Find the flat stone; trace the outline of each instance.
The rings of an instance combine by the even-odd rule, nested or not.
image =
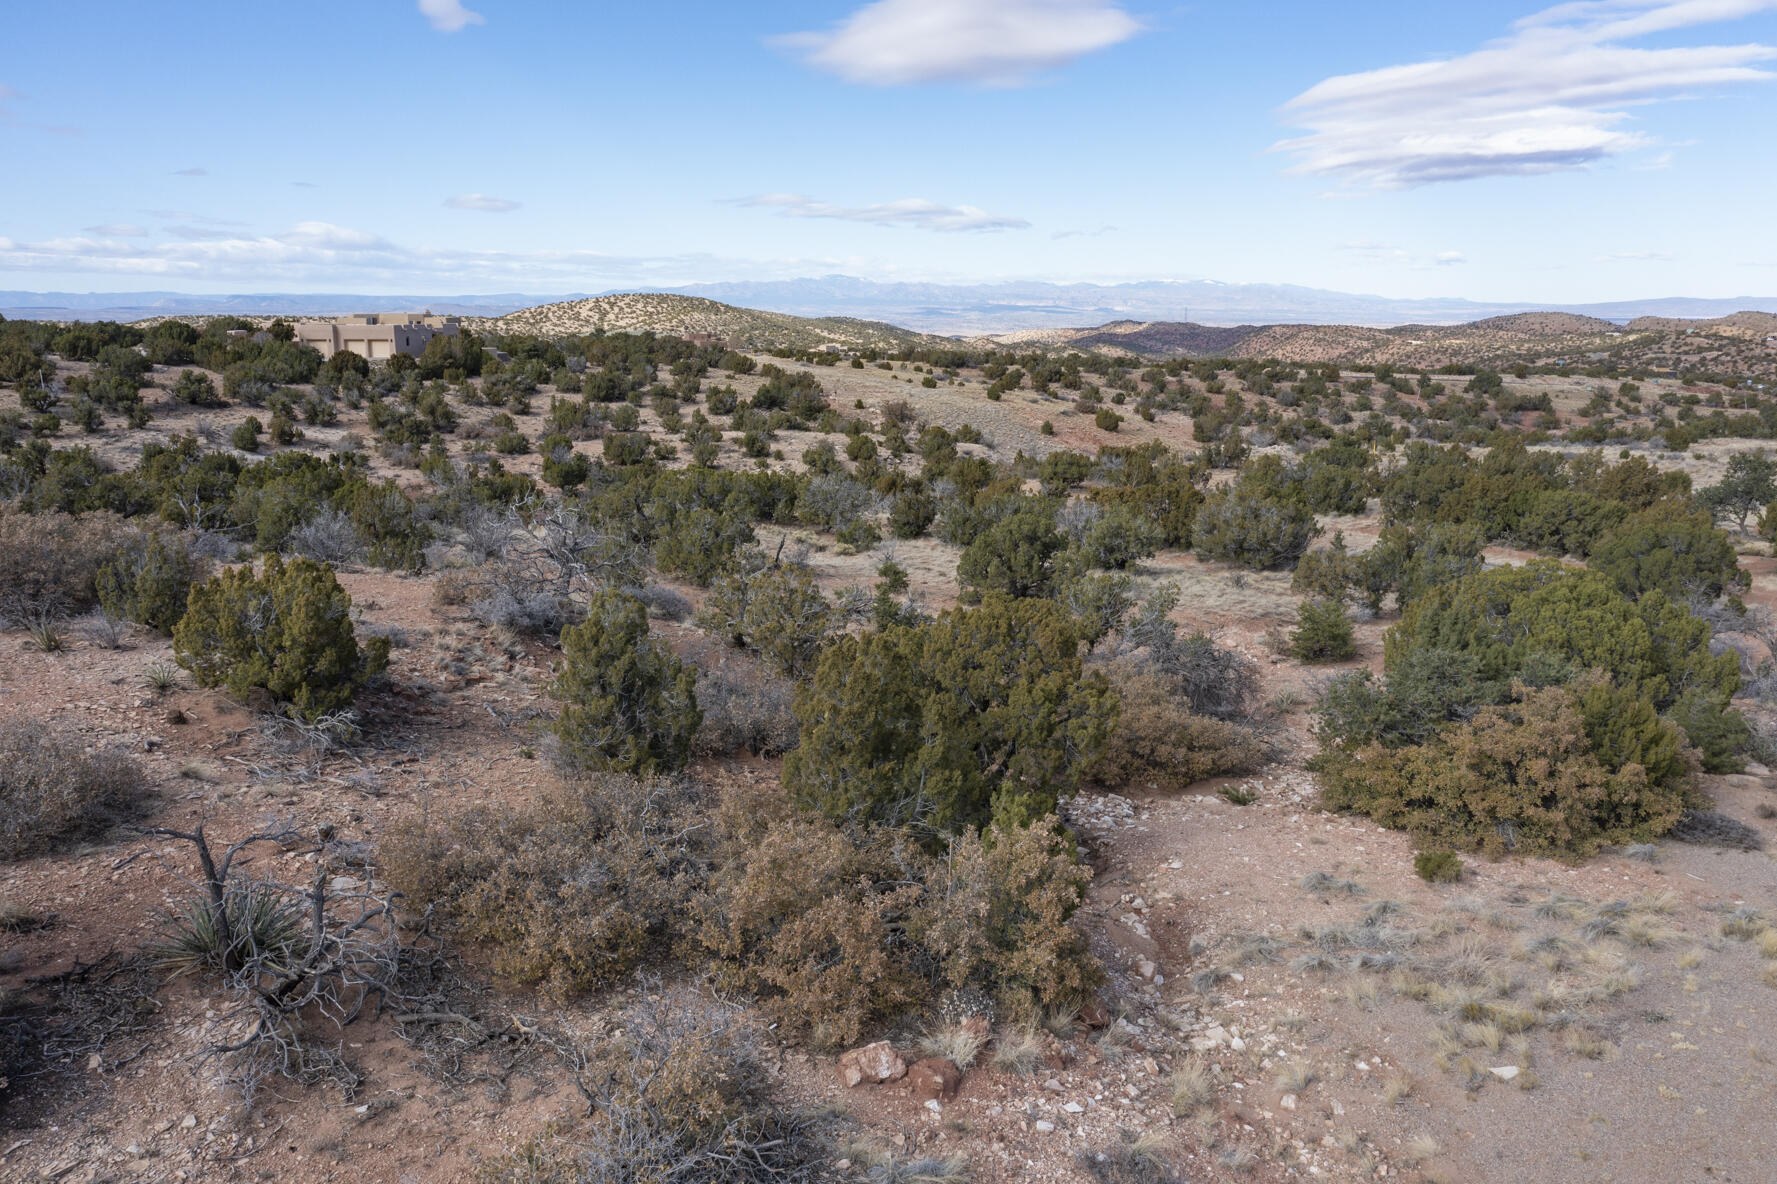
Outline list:
[[[1519,1076],[1520,1070],[1518,1066],[1501,1066],[1489,1068],[1491,1073],[1502,1080],[1511,1080]]]

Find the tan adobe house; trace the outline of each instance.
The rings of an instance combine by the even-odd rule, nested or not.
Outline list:
[[[428,312],[424,314],[396,313],[360,314],[329,321],[301,321],[295,325],[296,342],[317,349],[325,359],[342,350],[352,352],[370,360],[385,360],[399,354],[419,356],[434,336],[456,336],[461,332],[460,319],[454,316],[434,316]]]

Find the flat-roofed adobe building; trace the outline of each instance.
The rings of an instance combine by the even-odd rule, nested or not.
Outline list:
[[[317,349],[325,359],[342,350],[355,353],[369,360],[385,360],[399,354],[418,356],[435,336],[455,336],[461,333],[460,318],[453,316],[435,316],[428,314],[392,313],[360,314],[328,321],[301,321],[295,325],[296,342]]]

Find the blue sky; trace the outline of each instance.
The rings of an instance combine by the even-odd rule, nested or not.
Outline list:
[[[312,0],[251,4],[61,1],[0,12],[0,150],[11,167],[0,205],[0,287],[114,291],[554,292],[829,274],[930,281],[1200,279],[1289,283],[1387,295],[1574,302],[1668,295],[1728,296],[1777,292],[1777,0],[1599,0],[1550,8],[1531,3],[1274,2],[1146,7],[1126,0],[912,0],[609,4],[468,0]]]

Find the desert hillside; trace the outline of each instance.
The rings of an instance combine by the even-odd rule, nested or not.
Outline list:
[[[549,337],[593,332],[650,331],[680,335],[708,335],[747,349],[779,346],[798,348],[836,347],[894,349],[934,338],[881,323],[840,317],[808,318],[737,307],[702,298],[658,293],[628,293],[541,305],[494,318],[471,318],[467,323],[473,331],[507,334],[532,334]]]

